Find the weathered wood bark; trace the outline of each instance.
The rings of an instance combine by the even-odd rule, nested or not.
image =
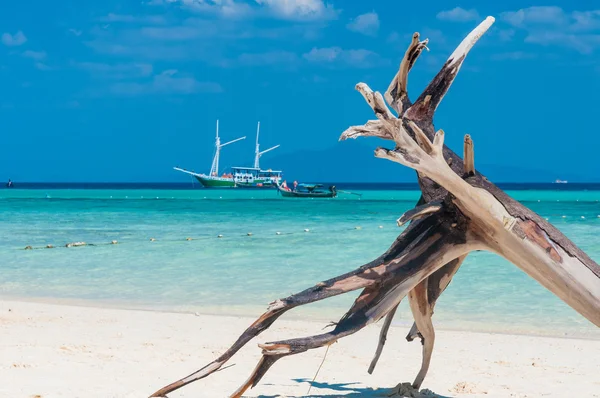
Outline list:
[[[377,148],[375,156],[402,164],[416,170],[422,197],[417,207],[399,218],[398,224],[410,223],[387,251],[374,261],[346,274],[326,281],[295,295],[275,301],[263,315],[249,327],[224,354],[200,370],[157,391],[151,397],[165,397],[168,393],[217,371],[244,345],[274,323],[277,318],[290,309],[358,289],[364,289],[350,309],[330,332],[308,337],[260,344],[263,356],[248,379],[232,396],[239,397],[249,388],[257,384],[272,365],[281,358],[328,345],[386,316],[376,353],[368,372],[373,371],[383,347],[393,316],[400,301],[408,294],[415,324],[407,337],[408,341],[420,336],[423,346],[422,366],[412,386],[419,388],[430,365],[435,336],[432,320],[434,305],[448,285],[468,253],[475,250],[487,250],[497,253],[512,262],[593,323],[600,327],[600,267],[551,224],[508,196],[477,171],[474,164],[473,142],[469,136],[465,137],[464,148],[465,161],[444,145],[444,132],[440,130],[436,133],[433,124],[434,112],[454,80],[468,52],[495,20],[489,16],[463,40],[436,76],[414,103],[410,103],[406,86],[408,73],[427,44],[416,33],[384,97],[361,82],[356,87],[373,110],[377,119],[369,121],[364,125],[351,127],[343,133],[340,139],[374,136],[393,141],[395,149]],[[399,114],[396,118],[385,101]]]
[[[436,301],[448,285],[466,257],[466,255],[449,262],[421,282],[427,287],[425,296],[428,304],[428,314],[429,318],[433,315],[433,311]],[[397,307],[388,313],[382,326],[375,355],[368,369],[368,373],[372,374],[380,357],[387,339],[387,335],[397,308]],[[420,331],[415,321],[406,338],[407,341],[412,341],[416,338],[420,338],[424,346],[425,344],[425,338]],[[423,351],[423,364],[430,362],[432,351]],[[416,384],[419,378],[418,376],[413,385],[417,389],[421,383]],[[409,301],[412,297],[409,293]],[[427,322],[432,323],[431,318]]]

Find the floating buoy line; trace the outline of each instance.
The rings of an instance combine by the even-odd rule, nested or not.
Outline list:
[[[220,239],[227,237],[234,238],[257,238],[257,237],[254,233],[250,231],[244,234],[236,234],[226,235],[222,234],[197,236],[198,237],[189,236],[179,239],[158,239],[154,237],[151,237],[144,241],[165,243],[164,242],[172,243],[176,242],[203,241],[210,240],[215,238]],[[22,250],[54,249],[55,248],[69,248],[95,246],[117,245],[135,243],[140,243],[140,240],[129,240],[124,242],[120,242],[116,240],[111,240],[110,242],[90,243],[82,241],[70,242],[62,245],[56,246],[52,244],[48,244],[43,246],[37,246],[27,245]],[[271,236],[297,235],[301,234],[316,233],[307,227],[301,231],[295,231],[287,232],[277,231],[268,235]],[[359,231],[363,230],[363,226],[353,226],[355,227],[332,230],[318,230],[316,234],[350,231]],[[258,238],[262,238],[268,236],[265,234],[259,234]],[[379,225],[376,229],[383,229],[383,225]]]
[[[62,245],[56,246],[52,244],[47,244],[43,246],[36,246],[28,245],[23,248],[25,250],[52,249],[61,247],[65,248],[69,248],[93,246],[99,246],[136,243],[141,242],[138,240],[129,240],[124,242],[120,242],[116,240],[111,240],[110,242],[92,243],[81,241],[70,242]],[[215,238],[220,239],[228,237],[239,238],[256,238],[256,235],[250,231],[243,234],[235,234],[227,235],[223,234],[198,236],[196,237],[188,236],[181,239],[158,239],[154,237],[150,237],[147,241],[154,242],[168,242],[170,243],[177,242],[210,240]],[[355,227],[332,230],[325,230],[321,229],[316,232],[317,234],[341,232],[346,231],[359,231],[363,230],[363,226],[353,226]],[[283,232],[277,231],[271,234],[277,236],[315,233],[310,228],[306,228],[301,231]],[[558,217],[564,221],[568,218],[577,220],[577,216],[557,215],[552,215],[553,218]],[[580,216],[579,220],[588,220],[589,218],[585,216]],[[373,229],[383,229],[384,225],[379,225]],[[258,238],[266,237],[266,234],[259,234]],[[595,217],[600,221],[600,214]],[[544,217],[546,221],[552,217]]]

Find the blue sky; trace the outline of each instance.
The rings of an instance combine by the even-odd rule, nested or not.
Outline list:
[[[349,125],[362,124],[374,116],[353,86],[362,80],[375,89],[385,91],[414,31],[430,39],[429,51],[420,56],[409,78],[409,96],[415,99],[463,37],[489,14],[498,20],[469,55],[454,85],[439,107],[434,123],[446,131],[448,145],[460,153],[463,134],[470,133],[475,141],[477,168],[497,181],[548,181],[556,178],[585,181],[600,181],[597,122],[600,69],[600,4],[596,11],[591,2],[481,1],[428,1],[424,7],[405,1],[252,0],[40,1],[21,1],[0,4],[0,178],[21,181],[187,181],[186,177],[171,170],[176,165],[205,172],[210,168],[215,120],[220,119],[223,140],[248,135],[248,139],[225,149],[221,166],[245,165],[251,163],[256,122],[261,121],[261,146],[282,145],[262,159],[263,166],[282,168],[295,179],[414,181],[414,173],[372,157],[372,150],[382,142],[365,139],[358,142],[337,142],[340,133]]]

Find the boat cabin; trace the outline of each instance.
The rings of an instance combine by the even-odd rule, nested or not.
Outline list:
[[[246,167],[232,167],[233,175],[233,179],[236,185],[241,186],[275,186],[281,180],[281,171],[267,170],[262,170],[258,168]]]

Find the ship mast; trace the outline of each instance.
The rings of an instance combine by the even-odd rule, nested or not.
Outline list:
[[[218,176],[219,164],[220,149],[225,146],[238,141],[245,139],[247,137],[241,137],[228,142],[224,144],[220,144],[219,129],[219,120],[217,120],[216,125],[216,134],[215,149],[215,153],[211,167],[209,175],[212,176]]]
[[[255,159],[254,164],[254,168],[259,169],[260,169],[259,162],[260,158],[263,154],[275,149],[279,147],[281,145],[277,145],[261,152],[260,151],[259,141],[260,121],[258,123],[257,129],[256,140]]]

